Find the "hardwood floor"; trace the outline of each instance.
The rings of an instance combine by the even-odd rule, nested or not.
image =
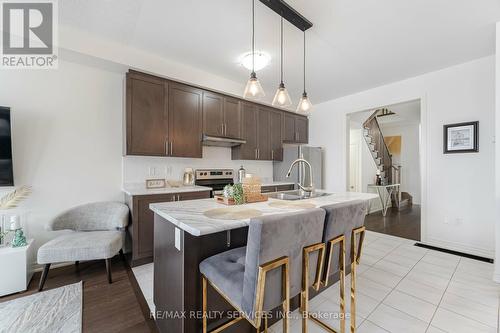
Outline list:
[[[97,261],[81,262],[78,266],[72,265],[50,270],[45,284],[44,291],[77,282],[83,281],[83,332],[99,332],[114,333],[131,332],[135,333],[150,332],[157,332],[154,321],[149,318],[149,309],[130,268],[118,256],[112,259],[112,270],[113,284],[108,284],[104,260]],[[36,293],[41,273],[37,272],[34,276],[26,292],[7,296],[0,298],[0,302],[2,302]]]
[[[397,209],[389,208],[385,217],[383,217],[381,212],[377,212],[367,215],[365,221],[365,225],[367,230],[414,240],[420,241],[420,223],[421,219],[420,214],[420,206],[415,204],[411,207],[399,212]]]

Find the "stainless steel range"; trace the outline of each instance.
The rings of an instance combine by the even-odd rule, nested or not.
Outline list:
[[[211,197],[222,194],[223,188],[227,185],[232,185],[234,182],[234,170],[230,169],[198,169],[195,174],[196,176],[195,185],[203,186],[207,186],[212,188]]]

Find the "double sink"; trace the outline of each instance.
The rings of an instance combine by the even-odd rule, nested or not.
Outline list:
[[[320,192],[315,192],[309,193],[299,190],[295,190],[291,191],[278,192],[267,194],[268,197],[277,199],[282,200],[301,200],[308,199],[325,196],[330,195],[330,193]]]

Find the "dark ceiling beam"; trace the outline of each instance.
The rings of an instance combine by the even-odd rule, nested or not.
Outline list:
[[[284,20],[285,19],[302,31],[305,31],[314,25],[297,11],[285,2],[281,0],[260,0],[260,1],[279,15],[283,15]]]

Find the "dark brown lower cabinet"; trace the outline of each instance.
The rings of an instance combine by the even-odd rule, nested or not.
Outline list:
[[[191,192],[164,194],[146,195],[140,195],[134,196],[126,195],[125,200],[131,212],[131,220],[127,229],[127,240],[131,245],[132,252],[129,261],[131,266],[135,266],[152,262],[153,260],[153,251],[154,247],[153,243],[154,227],[154,213],[149,209],[149,205],[154,203],[201,199],[210,197],[210,191],[202,191],[200,192]]]

